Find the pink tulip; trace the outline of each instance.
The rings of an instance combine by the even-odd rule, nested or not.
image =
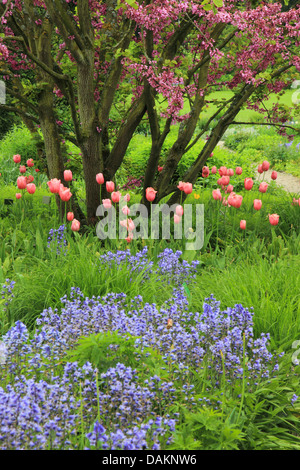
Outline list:
[[[34,193],[36,190],[36,185],[33,183],[28,183],[26,187],[29,194],[34,194]]]
[[[264,172],[269,170],[270,164],[268,161],[263,161],[262,166],[262,168]]]
[[[65,170],[64,173],[64,180],[68,182],[72,181],[73,176],[72,175],[72,171],[70,170]]]
[[[124,201],[129,202],[130,200],[130,195],[128,192],[124,197]]]
[[[21,156],[18,154],[17,154],[13,156],[13,159],[14,163],[18,164],[19,163],[21,162]]]
[[[148,187],[147,189],[146,187],[146,198],[149,202],[153,202],[156,196],[157,191],[155,191],[152,187]]]
[[[123,214],[127,216],[130,214],[130,208],[129,210],[128,206],[123,206],[122,211]]]
[[[98,184],[102,185],[104,182],[104,177],[102,173],[98,173],[96,176],[96,180]]]
[[[277,178],[277,176],[278,176],[276,171],[272,171],[271,175],[271,179],[274,180],[278,179]]]
[[[242,167],[238,167],[240,166],[236,167],[236,171],[235,169],[236,175],[241,175],[243,170],[242,171]]]
[[[26,178],[27,184],[31,183],[35,180],[34,179],[33,175],[30,175],[26,176]]]
[[[175,212],[177,216],[181,217],[183,214],[184,210],[182,206],[181,205],[177,205],[179,206],[176,206]]]
[[[111,208],[112,207],[112,203],[110,199],[104,199],[103,198],[102,203],[105,209],[107,209],[107,210]]]
[[[224,176],[227,175],[227,167],[223,166],[219,168],[219,174],[220,176]]]
[[[209,167],[205,166],[202,168],[202,177],[206,178],[207,177],[208,177],[210,172]]]
[[[212,195],[215,201],[216,200],[222,200],[222,195],[220,191],[220,189],[217,189],[212,191]]]
[[[72,212],[68,212],[67,215],[67,219],[69,222],[73,221],[74,217],[74,213]]]
[[[180,216],[176,214],[174,214],[174,222],[175,224],[179,224],[181,220],[181,216]]]
[[[185,183],[181,181],[180,181],[177,187],[179,190],[183,191],[184,185]]]
[[[59,180],[56,178],[54,178],[47,182],[50,192],[56,194],[54,193],[59,193],[61,182],[61,180]]]
[[[16,199],[20,199],[22,196],[22,194],[20,193],[16,193]]]
[[[115,187],[115,185],[113,181],[107,181],[106,184],[106,188],[107,192],[113,193],[112,192],[114,191]]]
[[[230,177],[226,175],[224,175],[220,178],[220,182],[222,186],[226,186],[228,185],[230,181]]]
[[[268,188],[268,183],[264,182],[262,182],[259,187],[259,191],[262,193],[266,193],[266,192]]]
[[[228,197],[228,204],[236,208],[240,208],[242,203],[243,197],[240,195],[236,195],[236,194],[232,192]]]
[[[226,198],[224,197],[223,196],[222,204],[223,206],[227,206],[228,204],[228,202]]]
[[[279,215],[277,214],[272,214],[270,215],[269,213],[269,220],[270,224],[274,226],[278,224],[279,220]]]
[[[29,167],[33,167],[34,166],[34,162],[32,158],[31,158],[27,160],[27,166]]]
[[[25,173],[26,171],[26,167],[23,165],[21,165],[19,169],[20,173]]]
[[[227,175],[230,177],[234,175],[234,170],[232,169],[228,169],[227,171]]]
[[[128,219],[127,220],[127,228],[129,232],[132,232],[135,228],[134,222],[133,222],[131,218],[130,218]]]
[[[294,196],[293,200],[292,205],[299,205],[300,207],[300,198],[298,199],[297,200]]]
[[[163,166],[158,166],[158,172],[161,172],[163,170]]]
[[[118,191],[116,192],[112,192],[111,197],[111,199],[113,203],[117,203],[119,202],[121,197],[121,193]]]
[[[212,175],[213,174],[216,174],[217,172],[217,167],[215,166],[213,166],[211,170]]]
[[[184,190],[185,194],[191,194],[193,190],[193,188],[192,183],[187,183],[189,182],[185,183],[184,182],[183,192]]]
[[[246,178],[244,181],[244,185],[246,190],[248,190],[248,191],[252,189],[254,183],[252,179],[253,178]]]
[[[17,185],[19,189],[26,189],[27,183],[26,178],[23,176],[21,176],[17,178]]]
[[[241,220],[240,223],[240,228],[243,230],[247,229],[246,228],[246,220]]]
[[[262,174],[264,170],[263,169],[262,164],[259,164],[258,167],[257,172],[258,170],[258,173]]]
[[[230,185],[230,183],[227,187],[226,191],[227,193],[231,193],[233,190],[233,185]]]
[[[262,205],[262,201],[259,199],[255,199],[253,202],[254,209],[258,211],[259,210],[261,209]]]
[[[59,194],[61,198],[61,200],[65,202],[69,201],[72,196],[72,193],[71,193],[69,188],[64,187],[60,187]]]
[[[210,155],[210,157],[213,157],[213,151]]]
[[[71,226],[71,230],[74,231],[79,231],[80,227],[80,223],[77,219],[73,219]]]
[[[133,235],[132,232],[129,232],[126,238],[124,239],[128,242],[126,243],[130,243],[133,239]]]

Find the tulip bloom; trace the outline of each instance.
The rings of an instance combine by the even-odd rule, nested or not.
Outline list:
[[[259,199],[255,199],[253,202],[254,209],[258,211],[259,210],[261,209],[262,205],[262,201]]]
[[[175,212],[177,216],[181,217],[183,214],[184,210],[182,206],[181,205],[177,205],[179,206],[176,206]]]
[[[36,185],[33,183],[28,183],[26,187],[29,194],[34,194],[34,193],[36,190]]]
[[[212,195],[215,201],[216,200],[222,200],[222,195],[220,191],[220,189],[217,189],[212,191]]]
[[[34,177],[31,175],[30,175],[26,176],[26,178],[27,184],[32,183],[34,181]]]
[[[79,231],[80,227],[80,223],[77,219],[73,219],[71,226],[71,230],[74,231]]]
[[[215,166],[213,166],[211,170],[212,175],[213,174],[216,174],[217,172],[217,167]]]
[[[259,187],[259,191],[262,193],[266,193],[266,192],[268,188],[268,183],[264,182],[262,182]]]
[[[61,198],[61,200],[65,202],[69,201],[72,196],[72,193],[71,193],[69,188],[64,187],[60,187],[59,194]]]
[[[65,170],[64,173],[64,180],[68,182],[72,181],[73,176],[72,175],[72,171],[70,170]]]
[[[107,192],[113,193],[112,192],[114,191],[115,187],[115,185],[113,181],[107,181],[106,184],[106,188]]]
[[[26,171],[26,169],[25,165],[21,165],[19,169],[20,173],[25,173]]]
[[[128,216],[130,213],[130,208],[129,210],[128,206],[123,206],[122,211],[123,214]]]
[[[130,200],[130,195],[128,192],[124,197],[124,201],[129,202]]]
[[[232,192],[228,197],[228,204],[236,208],[240,208],[242,203],[243,197],[240,195],[236,195],[236,194]]]
[[[35,170],[36,173],[40,172],[40,171],[37,167]]]
[[[103,198],[102,203],[105,209],[107,209],[107,210],[111,208],[112,207],[112,203],[110,199],[104,199]]]
[[[241,175],[243,170],[242,169],[242,168],[238,166],[237,168],[236,166],[236,171],[235,169],[236,175]]]
[[[127,237],[124,239],[128,242],[126,243],[130,243],[132,241],[133,237],[133,236],[132,232],[129,232]]]
[[[274,180],[278,179],[277,178],[277,176],[278,176],[276,171],[272,171],[271,175],[271,179]]]
[[[229,184],[227,187],[226,191],[227,193],[231,193],[233,190],[233,185]]]
[[[163,170],[163,166],[158,166],[158,172],[161,172]]]
[[[219,175],[222,176],[228,175],[227,174],[227,167],[223,166],[221,167],[220,167],[218,171],[219,171]]]
[[[202,169],[202,177],[206,178],[207,177],[209,176],[210,171],[208,167],[206,166],[205,165]]]
[[[72,212],[68,212],[67,215],[67,220],[71,222],[72,220],[73,222],[74,217],[74,213]]]
[[[269,170],[270,164],[268,161],[263,161],[262,166],[263,171],[267,171]]]
[[[22,196],[22,194],[20,193],[16,193],[16,199],[20,199]]]
[[[102,185],[104,182],[104,177],[102,173],[98,173],[96,176],[96,180],[98,184]]]
[[[21,176],[17,178],[17,185],[19,189],[26,189],[27,183],[26,178],[23,176]]]
[[[246,178],[244,181],[244,186],[246,190],[251,190],[253,186],[254,182],[253,182],[252,178]]]
[[[246,228],[246,220],[241,220],[240,223],[240,228],[243,230],[247,229]]]
[[[258,173],[262,174],[263,173],[263,169],[262,164],[259,164],[258,167],[257,172],[258,170]]]
[[[113,203],[117,203],[119,202],[121,197],[121,193],[118,191],[116,192],[112,192],[111,197],[111,199]]]
[[[180,181],[177,187],[179,190],[183,191],[183,188],[185,183],[181,181]]]
[[[185,183],[184,182],[183,192],[184,190],[185,194],[191,194],[193,190],[193,188],[192,183],[187,183],[189,182]]]
[[[27,160],[27,166],[29,167],[33,167],[34,166],[34,162],[32,158],[31,158]]]
[[[149,202],[153,202],[156,196],[157,191],[155,191],[152,187],[148,187],[147,189],[146,187],[146,198]]]
[[[21,162],[21,156],[18,154],[17,154],[13,156],[13,159],[14,163],[18,164],[19,163]]]
[[[59,193],[61,182],[61,180],[59,180],[56,178],[54,178],[47,182],[49,189],[51,193]]]
[[[231,177],[232,176],[234,175],[234,170],[232,169],[228,169],[227,172],[227,176]]]
[[[175,224],[179,224],[181,220],[181,216],[180,216],[176,214],[174,214],[174,222]]]
[[[270,224],[274,226],[278,224],[279,220],[279,215],[277,214],[272,214],[270,215],[269,213],[269,220]]]
[[[223,175],[220,179],[220,183],[222,186],[226,186],[228,185],[230,181],[230,177],[226,175]]]

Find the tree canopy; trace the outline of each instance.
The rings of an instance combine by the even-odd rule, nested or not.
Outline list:
[[[34,135],[41,129],[50,178],[62,178],[64,169],[64,143],[69,140],[81,150],[86,191],[87,223],[93,223],[100,198],[96,174],[102,172],[106,180],[112,180],[122,163],[132,137],[143,119],[148,121],[152,144],[144,177],[144,190],[151,185],[157,191],[156,202],[168,196],[170,203],[177,202],[180,192],[173,180],[173,175],[183,155],[192,148],[204,132],[211,128],[209,139],[184,176],[184,181],[195,182],[212,151],[243,107],[256,110],[264,114],[266,123],[276,125],[279,132],[284,133],[290,110],[276,104],[271,110],[266,108],[264,102],[272,92],[279,92],[290,85],[300,67],[299,45],[300,13],[298,2],[271,3],[260,1],[238,0],[109,0],[105,1],[87,0],[3,0],[0,4],[0,76],[6,85],[7,97],[6,103],[0,105],[1,110],[18,113]],[[234,93],[230,99],[216,102],[217,110],[198,134],[197,124],[210,99],[210,93],[217,89],[229,89]],[[167,136],[175,123],[178,128],[177,136],[165,157],[162,171],[157,173],[157,165]],[[183,114],[183,106],[189,102],[189,111]]]

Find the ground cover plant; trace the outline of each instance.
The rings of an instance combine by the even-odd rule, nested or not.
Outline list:
[[[278,185],[278,173],[283,171],[299,178],[299,104],[295,98],[297,91],[299,9],[292,2],[166,2],[146,1],[90,2],[56,1],[1,2],[0,73],[6,85],[7,99],[4,104],[0,93],[0,165],[0,450],[75,450],[132,451],[271,450],[300,450],[300,194]],[[150,229],[157,209],[159,203],[158,233],[141,230],[142,213]]]

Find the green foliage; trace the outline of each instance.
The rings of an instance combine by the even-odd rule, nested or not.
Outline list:
[[[66,356],[66,361],[76,361],[81,365],[89,362],[98,369],[99,373],[105,372],[109,367],[115,367],[117,363],[121,363],[127,366],[137,370],[140,374],[149,376],[163,373],[162,369],[165,365],[160,354],[155,350],[149,347],[141,349],[136,347],[136,341],[138,338],[129,334],[121,335],[116,331],[108,331],[80,338],[77,345],[69,351]]]

